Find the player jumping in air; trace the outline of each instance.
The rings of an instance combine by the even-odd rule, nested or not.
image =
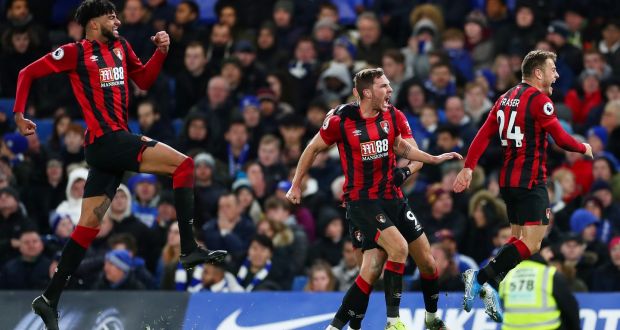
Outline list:
[[[148,89],[154,82],[166,57],[170,43],[169,35],[163,30],[150,37],[157,48],[150,60],[143,66],[127,41],[120,37],[117,30],[121,23],[117,17],[115,7],[109,0],[85,0],[77,9],[75,17],[78,23],[84,27],[87,36],[82,41],[64,45],[27,66],[19,73],[14,111],[15,122],[21,134],[28,135],[35,133],[37,125],[23,116],[31,84],[35,79],[55,73],[65,72],[69,74],[72,88],[82,110],[87,126],[85,137],[85,158],[90,168],[84,191],[82,207],[79,222],[64,249],[55,273],[43,294],[35,299],[32,304],[33,311],[43,319],[47,329],[58,329],[58,318],[57,307],[63,288],[82,260],[86,251],[98,233],[100,224],[121,181],[125,171],[143,172],[172,176],[175,202],[181,237],[181,262],[185,268],[191,268],[197,264],[220,261],[226,256],[226,251],[211,251],[197,245],[194,239],[192,226],[194,210],[193,180],[194,166],[193,160],[163,143],[155,141],[147,137],[130,133],[128,127],[129,81],[130,77],[141,89]]]
[[[469,148],[464,167],[457,176],[452,189],[457,193],[464,191],[471,183],[473,170],[492,137],[498,134],[503,148],[504,160],[499,179],[501,194],[506,203],[513,236],[492,261],[480,271],[468,270],[463,274],[465,289],[463,306],[466,311],[470,312],[474,299],[479,295],[483,300],[487,314],[497,322],[502,322],[503,316],[496,289],[487,282],[491,281],[500,282],[506,274],[520,262],[539,250],[549,222],[549,201],[546,188],[546,165],[547,137],[550,133],[557,145],[566,150],[584,154],[592,158],[592,148],[586,143],[580,143],[564,131],[556,115],[553,103],[549,97],[552,93],[552,85],[559,76],[555,66],[556,54],[546,51],[536,50],[528,53],[522,63],[522,82],[510,89],[496,101],[488,117]]]

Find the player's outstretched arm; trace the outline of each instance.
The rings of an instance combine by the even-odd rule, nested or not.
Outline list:
[[[395,144],[394,150],[396,154],[404,158],[414,161],[418,161],[429,164],[439,164],[445,161],[453,159],[462,159],[461,155],[455,152],[446,153],[436,156],[431,155],[427,153],[416,148],[408,142],[397,135],[394,145]]]
[[[299,159],[291,187],[285,196],[292,204],[299,204],[301,201],[301,182],[313,163],[317,155],[321,152],[328,149],[330,146],[322,138],[318,132],[304,150]]]
[[[562,127],[559,121],[555,119],[547,126],[545,128],[550,134],[554,140],[557,145],[563,149],[568,151],[582,153],[588,157],[593,158],[591,146],[587,143],[581,143],[574,138],[565,131]]]
[[[67,44],[49,53],[30,64],[19,72],[16,89],[16,96],[13,111],[16,124],[20,133],[24,135],[29,135],[34,133],[36,126],[33,122],[25,118],[23,114],[25,110],[30,89],[33,81],[37,79],[51,74],[73,70],[77,64],[77,50],[75,44]]]

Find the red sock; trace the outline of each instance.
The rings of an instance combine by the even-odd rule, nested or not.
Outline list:
[[[182,188],[192,188],[194,184],[194,162],[192,158],[188,157],[177,167],[172,176],[173,178],[173,189]]]
[[[87,249],[95,238],[99,231],[99,228],[85,227],[86,226],[77,225],[71,236],[72,239],[81,246]]]

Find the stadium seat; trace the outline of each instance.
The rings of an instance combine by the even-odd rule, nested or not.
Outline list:
[[[303,291],[303,290],[305,286],[308,281],[308,277],[306,276],[295,276],[293,280],[293,282],[291,290],[294,291]]]
[[[173,128],[175,133],[175,136],[179,136],[183,128],[184,122],[182,119],[174,119],[172,123]]]
[[[52,119],[38,119],[34,121],[37,126],[36,131],[38,135],[40,141],[44,143],[47,141],[52,134],[54,127],[54,120]]]
[[[10,122],[13,122],[13,112],[12,114],[14,103],[15,103],[15,99],[11,98],[0,98],[0,111],[6,114]]]

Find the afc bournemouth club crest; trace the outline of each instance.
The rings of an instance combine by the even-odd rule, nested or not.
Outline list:
[[[551,215],[551,210],[552,209],[548,208],[546,210],[546,215],[547,219],[550,219]]]
[[[358,242],[362,242],[362,235],[361,231],[358,230],[354,232],[354,236],[355,238]]]
[[[116,56],[121,60],[123,59],[122,51],[118,48],[114,48],[113,51]]]
[[[388,121],[381,121],[380,124],[381,127],[386,134],[389,134],[389,125]]]
[[[385,215],[381,214],[379,214],[376,216],[376,220],[381,223],[385,223],[386,222],[386,218]]]

